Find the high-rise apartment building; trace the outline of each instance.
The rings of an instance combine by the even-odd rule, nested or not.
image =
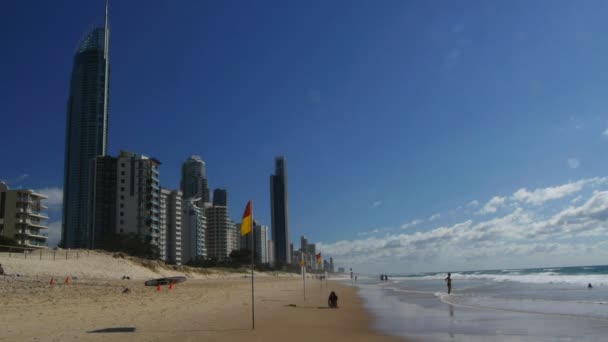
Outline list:
[[[272,240],[268,240],[267,243],[267,261],[270,266],[274,266],[274,241]]]
[[[207,252],[209,258],[214,258],[218,260],[225,260],[229,255],[233,244],[229,243],[231,233],[230,228],[231,228],[228,216],[228,208],[225,206],[210,206],[205,209],[205,212],[207,220],[206,240]]]
[[[101,249],[108,248],[113,242],[112,240],[115,236],[116,231],[117,185],[118,177],[117,158],[109,156],[98,156],[93,160],[92,167],[92,177],[91,188],[89,196],[91,201],[89,204],[89,235],[90,240],[88,246],[93,249]]]
[[[275,262],[276,266],[281,267],[291,263],[288,217],[287,182],[287,178],[286,161],[284,157],[277,157],[275,160],[275,174],[270,176],[271,219],[272,233],[272,239],[274,243]]]
[[[48,216],[42,212],[48,208],[42,203],[47,197],[32,190],[22,189],[12,190],[4,183],[0,182],[0,236],[14,240],[20,245],[26,247],[42,248],[47,246],[48,233],[48,227],[46,223]]]
[[[182,205],[182,264],[186,264],[189,262],[207,258],[207,251],[205,242],[207,223],[204,211],[204,208],[199,207],[192,199],[182,198]]]
[[[91,162],[92,168],[89,210],[89,241],[88,246],[92,248],[102,248],[117,236],[137,236],[159,247],[163,244],[161,235],[160,218],[160,196],[159,173],[158,168],[161,163],[156,159],[121,150],[119,157],[99,156]]]
[[[182,265],[182,259],[182,195],[180,191],[161,188],[161,211],[160,215],[161,219],[161,232],[163,229],[163,223],[164,221],[165,260],[168,263],[176,265]]]
[[[70,90],[67,109],[63,197],[62,232],[62,246],[66,248],[88,248],[92,239],[90,235],[90,197],[91,163],[96,156],[106,155],[107,149],[109,78],[109,64],[108,51],[109,45],[108,10],[106,2],[106,11],[104,27],[95,28],[86,35],[76,49],[70,83]]]
[[[226,189],[220,188],[218,188],[214,190],[213,195],[213,206],[228,206],[227,201],[227,193]]]
[[[268,227],[263,225],[256,225],[254,228],[255,252],[256,262],[259,263],[264,264],[268,263],[267,250],[268,250],[267,246],[268,236]]]
[[[235,250],[239,250],[240,248],[240,224],[239,226],[233,221],[229,219],[228,220],[228,254],[230,255],[231,252]]]
[[[210,199],[206,173],[205,163],[200,156],[192,155],[182,164],[181,182],[180,186],[184,199],[196,198],[200,198],[199,203],[200,201],[199,207],[204,207],[204,203],[210,203]]]

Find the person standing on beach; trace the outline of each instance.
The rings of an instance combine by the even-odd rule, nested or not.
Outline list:
[[[448,273],[447,277],[444,280],[446,281],[448,290],[448,294],[452,293],[451,292],[451,273]]]

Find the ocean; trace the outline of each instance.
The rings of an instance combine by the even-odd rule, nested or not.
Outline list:
[[[608,341],[608,266],[583,266],[579,267],[563,267],[452,272],[452,293],[448,296],[445,281],[446,273],[426,273],[390,276],[388,281],[382,281],[378,278],[359,278],[356,284],[367,308],[374,316],[374,328],[388,334],[408,337],[415,340],[430,341]],[[586,288],[590,282],[594,288]]]

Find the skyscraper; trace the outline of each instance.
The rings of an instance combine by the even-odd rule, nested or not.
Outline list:
[[[202,199],[198,202],[205,203],[210,203],[210,199],[206,173],[205,163],[200,156],[192,155],[182,164],[181,185],[180,187],[183,194],[183,198],[188,198],[199,197]]]
[[[270,176],[271,219],[272,240],[274,241],[274,262],[277,267],[281,267],[291,263],[288,217],[287,184],[287,175],[285,158],[283,156],[275,158],[275,174]]]
[[[70,88],[67,110],[63,197],[62,234],[62,245],[66,248],[85,248],[90,247],[89,208],[90,201],[89,197],[92,161],[97,156],[106,155],[107,151],[109,78],[109,60],[108,56],[109,40],[108,17],[108,5],[106,0],[104,28],[98,27],[89,32],[80,43],[76,51],[71,75]]]
[[[213,195],[213,206],[227,206],[227,193],[226,189],[220,188],[218,188],[214,190]]]

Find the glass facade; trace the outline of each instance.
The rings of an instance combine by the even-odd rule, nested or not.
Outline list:
[[[276,266],[280,267],[291,263],[291,257],[289,247],[288,207],[287,196],[287,177],[285,157],[277,157],[275,160],[275,174],[270,176],[271,215],[272,234],[272,238],[274,242],[274,261]]]
[[[106,86],[108,65],[105,51],[107,44],[104,28],[97,28],[87,34],[76,50],[71,78],[67,112],[64,178],[62,240],[63,248],[89,248],[92,238],[89,227],[90,221],[89,215],[90,191],[92,187],[93,160],[97,156],[105,156],[107,149],[108,102],[108,91]]]

